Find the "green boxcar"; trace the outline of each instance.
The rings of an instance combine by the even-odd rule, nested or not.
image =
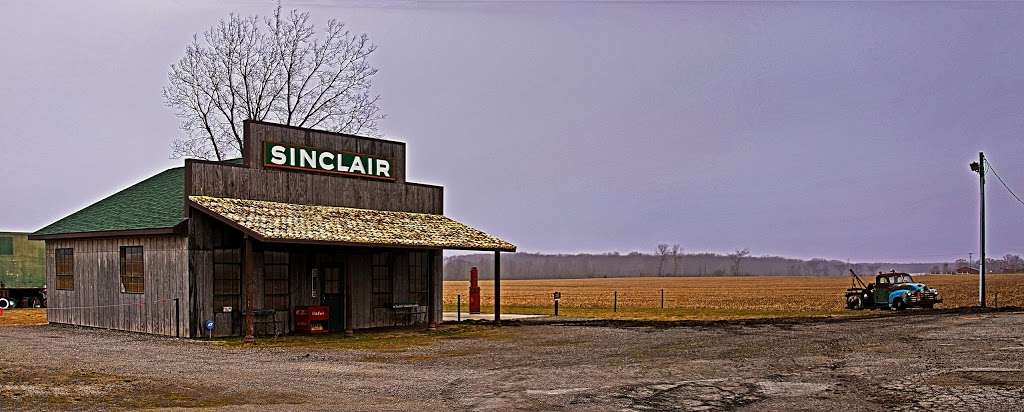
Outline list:
[[[0,280],[6,287],[29,288],[41,288],[45,286],[45,243],[41,241],[28,240],[27,233],[11,232],[0,232]]]

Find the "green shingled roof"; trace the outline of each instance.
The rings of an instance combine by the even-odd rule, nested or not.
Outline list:
[[[184,167],[179,167],[164,171],[99,201],[37,231],[32,235],[41,236],[74,233],[171,228],[183,221],[184,195]]]

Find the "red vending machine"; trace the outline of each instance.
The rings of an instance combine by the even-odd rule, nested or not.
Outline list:
[[[328,322],[329,318],[329,308],[326,306],[300,306],[295,308],[294,316],[295,320],[295,328],[297,333],[303,333],[312,334],[329,332]]]

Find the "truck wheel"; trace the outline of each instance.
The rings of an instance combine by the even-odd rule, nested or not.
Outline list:
[[[5,298],[0,298],[0,309],[4,309],[5,310],[13,308],[13,302]]]
[[[853,310],[860,310],[864,309],[863,300],[858,296],[854,295],[847,298],[847,308]]]
[[[905,309],[906,309],[906,303],[901,299],[895,299],[891,306],[893,310],[897,311],[901,311]]]

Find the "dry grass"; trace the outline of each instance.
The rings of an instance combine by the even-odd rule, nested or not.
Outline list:
[[[32,325],[47,324],[47,313],[46,309],[30,308],[25,308],[23,309],[19,309],[5,310],[0,318],[0,326]]]
[[[851,312],[844,309],[843,293],[850,285],[849,277],[799,276],[746,276],[742,277],[661,277],[522,280],[506,280],[502,282],[502,310],[507,313],[552,313],[552,292],[561,291],[560,313],[567,316],[654,319],[731,319],[776,317],[843,315],[854,315],[867,312]],[[945,302],[940,307],[950,308],[976,305],[977,299],[977,276],[949,275],[929,275],[914,278],[940,290]],[[1024,275],[988,275],[989,306],[1024,306]],[[444,290],[446,310],[455,310],[456,294],[462,294],[462,310],[468,310],[468,281],[446,281]],[[481,281],[482,301],[485,313],[493,304],[493,282]],[[613,296],[618,291],[618,311],[612,312]],[[665,310],[661,309],[660,292],[664,288]]]
[[[266,337],[257,339],[257,343],[252,346],[243,343],[241,338],[234,338],[217,342],[216,345],[230,348],[243,347],[272,348],[323,348],[361,350],[376,352],[402,352],[413,347],[431,345],[441,341],[465,339],[488,339],[501,340],[513,337],[515,331],[508,329],[497,329],[480,325],[462,324],[460,325],[443,325],[432,331],[428,331],[421,328],[405,328],[379,329],[372,332],[358,331],[352,337],[346,337],[342,332],[312,335],[290,335],[274,338]]]

